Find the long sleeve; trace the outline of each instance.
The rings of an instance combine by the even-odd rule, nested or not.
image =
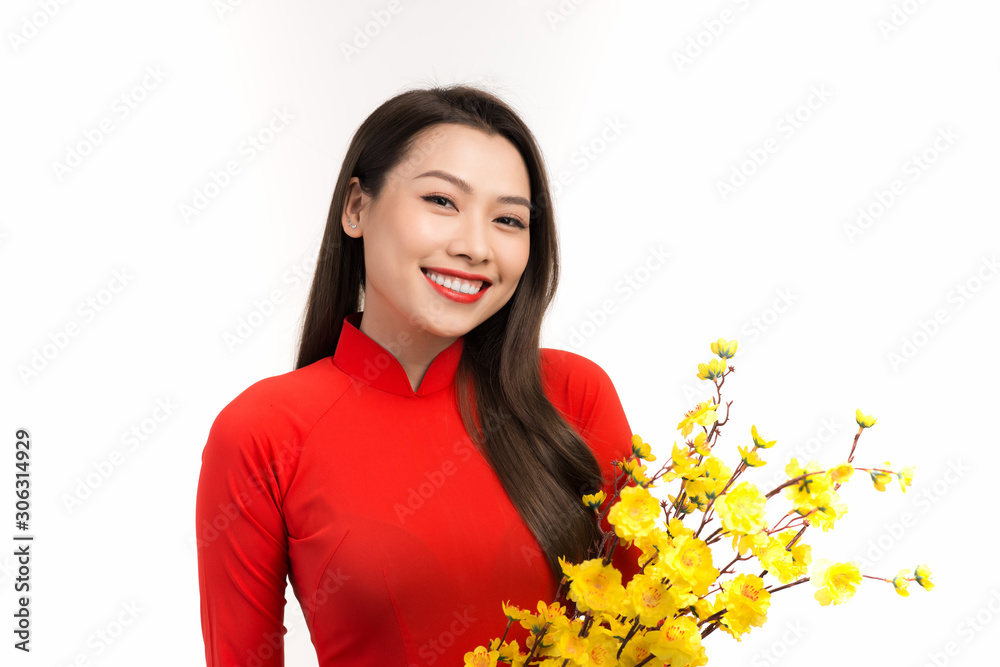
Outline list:
[[[288,565],[288,546],[274,454],[267,436],[259,425],[266,419],[244,393],[224,408],[212,425],[203,454],[196,503],[196,528],[202,627],[208,667],[227,667],[250,664],[266,667],[282,667],[284,663],[284,595]]]

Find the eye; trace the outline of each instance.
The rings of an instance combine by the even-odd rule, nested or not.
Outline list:
[[[438,201],[442,201],[446,202],[450,204],[452,203],[448,198],[440,195],[431,195],[422,197],[423,200],[428,201],[433,201],[435,204]]]
[[[506,226],[521,229],[527,228],[527,225],[519,218],[511,216],[505,216],[497,219],[506,222],[502,223]],[[445,204],[437,204],[442,205],[449,204],[454,207],[453,203],[449,198],[442,195],[429,195],[421,197],[423,200],[435,203],[441,202],[445,202]]]
[[[525,229],[526,225],[519,218],[511,217],[503,217],[498,220],[506,220],[511,222],[505,224],[509,226],[521,229]]]

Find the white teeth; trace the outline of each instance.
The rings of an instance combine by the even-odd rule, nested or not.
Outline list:
[[[445,277],[425,269],[425,275],[438,284],[444,287],[461,293],[470,294],[478,293],[483,285],[483,281],[466,281],[450,276]]]

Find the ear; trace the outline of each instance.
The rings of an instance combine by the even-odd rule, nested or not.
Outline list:
[[[349,182],[343,211],[341,217],[341,225],[347,235],[355,238],[359,238],[363,236],[363,228],[361,224],[361,216],[368,199],[361,190],[359,177],[352,177]]]

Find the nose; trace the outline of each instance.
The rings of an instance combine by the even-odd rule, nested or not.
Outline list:
[[[490,229],[490,221],[486,219],[485,215],[471,213],[462,218],[456,226],[454,233],[448,244],[448,251],[450,255],[463,257],[473,264],[479,264],[488,259],[491,253],[489,237]]]

